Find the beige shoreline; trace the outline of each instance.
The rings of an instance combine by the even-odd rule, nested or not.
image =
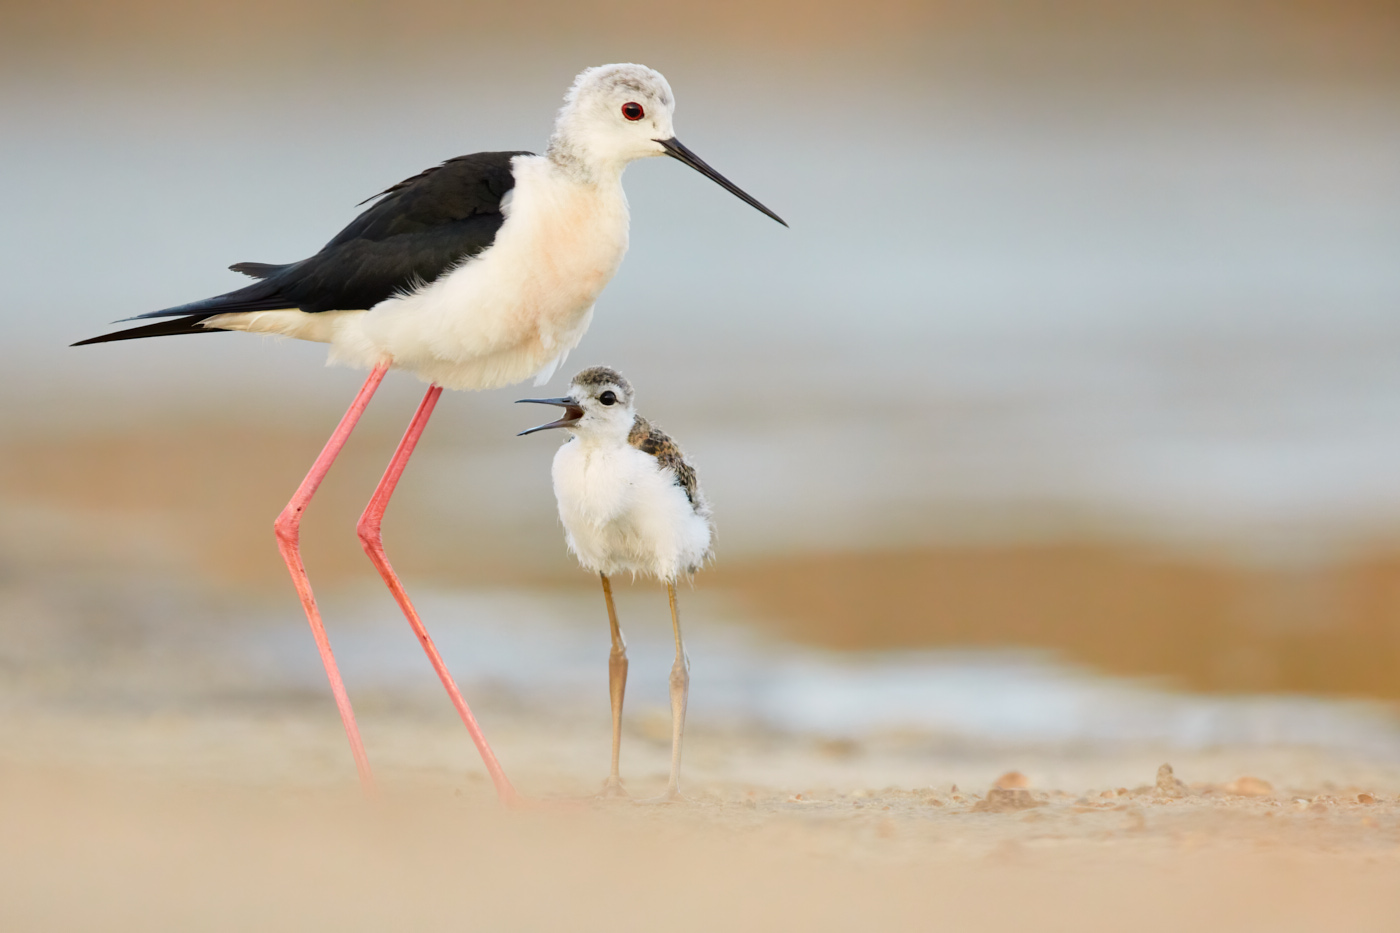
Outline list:
[[[1301,749],[1222,749],[1172,755],[1184,796],[1165,796],[1154,787],[1161,749],[1074,751],[923,747],[892,737],[851,750],[812,740],[747,731],[694,732],[687,745],[687,789],[694,803],[675,807],[595,803],[586,797],[606,772],[606,722],[584,727],[530,713],[494,713],[493,740],[521,789],[546,801],[543,807],[508,812],[497,806],[458,722],[366,705],[362,723],[382,791],[373,803],[360,796],[333,710],[318,708],[253,716],[193,712],[144,716],[9,709],[0,730],[0,925],[9,930],[404,929],[432,923],[471,929],[858,929],[907,930],[1119,929],[1130,919],[1134,929],[1386,930],[1400,907],[1400,761],[1335,758]],[[633,794],[655,793],[664,783],[666,750],[643,726],[629,730],[623,768]],[[991,780],[1016,766],[1031,785],[1007,806],[989,806]],[[1260,796],[1230,795],[1222,785],[1248,773],[1273,785]]]

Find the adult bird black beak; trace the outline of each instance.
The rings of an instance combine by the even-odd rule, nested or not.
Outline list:
[[[668,139],[659,139],[653,140],[665,148],[667,155],[698,171],[744,201],[784,226],[788,226],[783,219],[720,174],[673,136]]]
[[[558,398],[522,399],[516,403],[528,403],[558,406],[566,409],[564,416],[558,420],[537,426],[520,433],[516,436],[523,436],[548,429],[566,427],[579,421],[583,416],[583,410],[574,399],[567,397]]]

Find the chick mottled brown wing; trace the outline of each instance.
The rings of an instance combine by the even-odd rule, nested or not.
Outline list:
[[[662,467],[670,468],[675,474],[676,482],[685,492],[696,513],[705,514],[707,509],[695,470],[685,462],[682,452],[670,437],[638,414],[627,439],[630,445],[656,458]]]

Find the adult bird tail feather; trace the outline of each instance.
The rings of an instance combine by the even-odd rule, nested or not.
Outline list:
[[[107,342],[150,337],[186,334],[227,332],[222,329],[202,326],[202,322],[214,315],[205,313],[199,313],[175,319],[161,320],[147,325],[114,332],[80,341],[71,345],[78,346]]]
[[[221,314],[296,308],[296,303],[283,296],[275,284],[264,280],[229,293],[125,319],[120,323],[153,318],[178,318],[173,321],[165,321],[106,334],[78,342],[74,346],[128,339],[208,332],[219,332],[220,328],[204,327],[202,321]]]

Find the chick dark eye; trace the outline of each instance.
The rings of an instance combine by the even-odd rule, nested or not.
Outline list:
[[[621,111],[624,117],[630,121],[636,121],[642,119],[645,115],[644,109],[640,104],[633,102],[629,102],[622,105]]]
[[[603,392],[599,397],[599,400],[603,405],[608,406],[615,404],[616,400],[615,394],[611,390]]]

